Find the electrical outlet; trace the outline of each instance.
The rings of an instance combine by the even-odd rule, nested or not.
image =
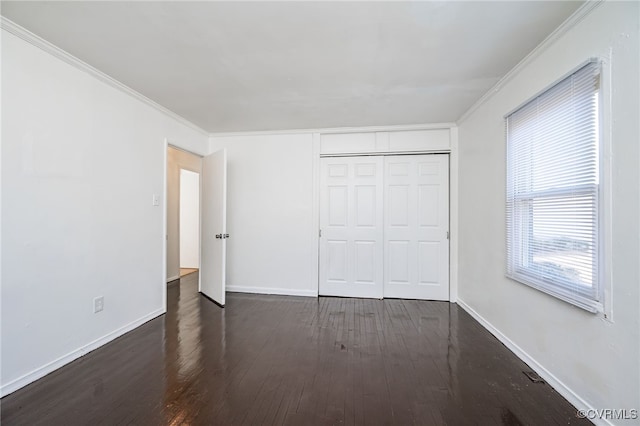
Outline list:
[[[105,297],[102,296],[94,298],[94,313],[97,313],[103,311],[104,307],[104,298]]]

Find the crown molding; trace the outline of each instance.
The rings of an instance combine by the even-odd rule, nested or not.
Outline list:
[[[456,127],[456,123],[445,122],[445,123],[414,124],[410,125],[369,126],[355,127],[320,128],[302,129],[275,130],[261,131],[237,132],[218,132],[210,133],[209,137],[228,137],[251,136],[285,135],[288,134],[312,134],[316,133],[325,134],[335,134],[350,133],[373,132],[404,131],[420,130],[449,129]]]
[[[385,131],[396,131],[442,129],[449,129],[457,126],[468,118],[481,106],[487,102],[506,84],[516,76],[529,64],[551,45],[603,3],[606,0],[588,0],[505,75],[464,113],[460,117],[455,123],[446,123],[359,127],[319,128],[238,132],[208,132],[181,116],[168,109],[62,49],[1,15],[0,18],[0,28],[35,46],[61,60],[91,75],[101,81],[127,94],[186,126],[206,136],[212,137],[257,136],[292,134],[321,133],[325,134]]]
[[[74,56],[62,49],[3,16],[0,16],[0,28],[4,30],[76,68],[85,72],[97,79],[110,86],[123,92],[182,124],[196,131],[205,136],[209,136],[208,132],[186,119],[145,96],[101,71]]]
[[[464,113],[460,117],[456,122],[459,125],[472,115],[475,111],[492,98],[505,85],[515,77],[527,66],[532,62],[560,38],[579,23],[595,9],[602,4],[605,0],[588,0],[580,7],[526,56],[508,72]]]

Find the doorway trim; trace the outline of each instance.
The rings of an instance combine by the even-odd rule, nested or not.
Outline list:
[[[168,138],[164,138],[163,169],[163,179],[162,202],[160,203],[162,208],[162,221],[163,225],[162,242],[162,284],[162,309],[163,313],[167,313],[167,281],[168,277],[167,272],[168,232],[168,201],[167,197],[168,193],[168,149],[171,148],[187,153],[199,158],[203,158],[203,155],[197,153],[181,147],[174,141]],[[202,184],[200,181],[200,198],[201,196]],[[201,223],[201,203],[199,214]],[[198,250],[200,258],[200,246]],[[184,168],[188,170],[189,168]]]

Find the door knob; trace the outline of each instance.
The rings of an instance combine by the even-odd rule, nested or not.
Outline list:
[[[216,234],[215,237],[217,239],[222,239],[223,237],[223,235],[221,234]]]
[[[224,239],[229,238],[229,234],[224,234],[223,238],[226,238]]]

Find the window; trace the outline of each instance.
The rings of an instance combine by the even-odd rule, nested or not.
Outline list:
[[[600,65],[594,59],[506,116],[507,162],[506,197],[507,221],[507,276],[594,313],[603,309],[599,276],[599,248],[598,203],[600,182],[599,163],[600,139],[599,121]]]

